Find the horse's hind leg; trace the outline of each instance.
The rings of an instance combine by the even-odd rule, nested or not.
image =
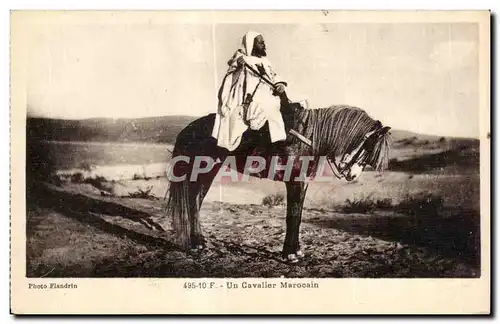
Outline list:
[[[192,216],[190,219],[191,221],[191,247],[194,249],[203,249],[206,243],[202,232],[200,220],[200,210],[204,199],[209,190],[216,175],[221,165],[215,165],[209,173],[199,175],[199,178],[197,182],[193,182],[191,187],[192,187],[190,194],[190,204],[191,208],[190,212]]]
[[[172,225],[174,230],[175,238],[178,244],[187,249],[197,248],[201,247],[204,243],[200,224],[199,213],[204,194],[206,193],[202,188],[203,181],[191,181],[191,173],[179,168],[172,173],[178,175],[185,175],[185,178],[180,181],[170,181],[169,195],[167,207],[167,211],[172,217]]]
[[[283,257],[293,263],[298,262],[298,258],[303,257],[303,253],[300,248],[299,236],[302,213],[303,205],[307,189],[307,184],[304,182],[286,182],[287,194],[287,204],[286,227],[286,234],[283,251]]]
[[[200,217],[199,211],[201,207],[200,194],[200,189],[198,183],[192,183],[192,188],[190,194],[189,204],[191,217],[190,218],[190,227],[191,231],[190,235],[191,247],[193,249],[200,249],[204,248],[205,242],[202,233],[201,225],[199,217]]]

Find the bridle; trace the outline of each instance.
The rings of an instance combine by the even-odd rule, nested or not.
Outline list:
[[[346,178],[348,170],[351,169],[354,164],[357,163],[363,168],[367,165],[367,159],[366,159],[368,152],[365,148],[366,143],[370,137],[375,136],[379,129],[366,133],[363,140],[351,153],[344,153],[338,165],[334,157],[331,161],[327,156],[326,160],[335,176],[338,179]]]

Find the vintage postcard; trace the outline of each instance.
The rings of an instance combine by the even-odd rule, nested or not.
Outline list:
[[[490,314],[490,15],[489,11],[321,11],[12,11],[11,22],[11,311],[15,314]]]

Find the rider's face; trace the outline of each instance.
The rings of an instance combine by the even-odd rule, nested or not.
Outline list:
[[[261,57],[266,56],[266,47],[264,39],[261,34],[254,39],[254,43],[252,53],[253,56]]]

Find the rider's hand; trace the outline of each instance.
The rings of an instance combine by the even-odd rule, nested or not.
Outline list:
[[[245,64],[245,60],[243,55],[241,56],[237,59],[237,62],[238,66],[243,66]]]
[[[280,83],[281,84],[277,84],[275,88],[274,93],[279,96],[280,95],[282,95],[285,91],[285,87],[284,85]]]

